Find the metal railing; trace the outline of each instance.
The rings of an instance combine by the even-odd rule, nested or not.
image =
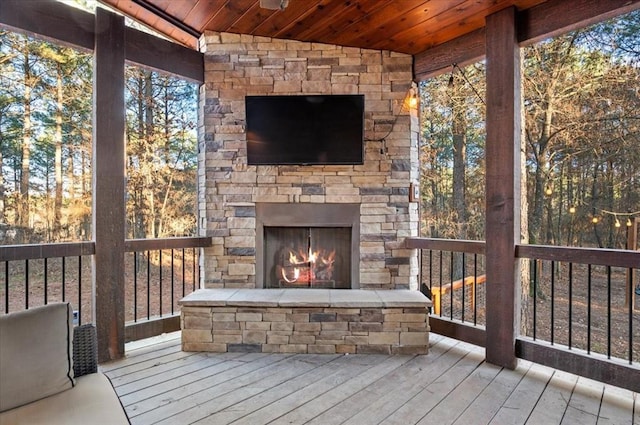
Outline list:
[[[521,261],[521,288],[522,298],[520,302],[521,330],[516,342],[516,356],[525,359],[592,378],[637,390],[640,380],[640,298],[634,293],[640,281],[640,251],[523,245],[517,245],[515,254]],[[492,306],[484,305],[485,288],[492,284],[484,278],[485,242],[418,238],[407,239],[407,247],[419,249],[421,279],[424,293],[432,298],[434,306],[430,319],[431,327],[434,332],[481,345],[492,344],[486,338],[484,317],[491,312]]]
[[[95,252],[94,242],[66,243],[0,246],[0,297],[2,301],[1,314],[30,308],[58,301],[70,301],[75,310],[77,323],[92,322],[92,274],[91,257]],[[125,318],[128,327],[162,318],[175,318],[179,311],[178,300],[199,287],[200,273],[199,263],[200,248],[210,246],[211,238],[175,238],[139,240],[126,240],[125,245]],[[166,325],[142,332],[128,332],[127,340],[150,336],[149,332],[162,332],[167,330]]]

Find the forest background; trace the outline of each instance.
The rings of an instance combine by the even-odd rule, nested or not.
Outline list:
[[[640,215],[640,42],[640,11],[601,24],[522,48],[523,66],[523,240],[537,244],[625,248],[630,222]],[[0,244],[91,240],[91,126],[92,58],[90,54],[3,30],[0,36]],[[127,238],[149,238],[192,235],[196,233],[197,86],[141,68],[127,67],[126,114]],[[421,236],[484,240],[484,145],[485,141],[484,62],[461,68],[453,65],[451,73],[421,83]]]

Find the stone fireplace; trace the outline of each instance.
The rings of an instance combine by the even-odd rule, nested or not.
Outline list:
[[[412,81],[412,56],[397,53],[224,33],[207,33],[201,40],[201,49],[205,54],[205,83],[201,88],[199,140],[199,216],[202,235],[212,237],[213,246],[204,250],[202,279],[204,288],[273,288],[308,287],[356,289],[418,289],[418,264],[416,251],[404,248],[404,238],[418,235],[418,204],[410,201],[410,188],[418,183],[418,111],[406,101],[415,87]],[[273,95],[328,94],[363,94],[365,98],[364,163],[359,165],[247,165],[245,96]],[[312,261],[318,255],[323,256],[321,265]]]

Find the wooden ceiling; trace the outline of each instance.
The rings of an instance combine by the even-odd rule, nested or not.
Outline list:
[[[515,6],[522,11],[542,3],[547,0],[290,0],[285,10],[270,10],[260,7],[260,0],[99,0],[110,6],[182,44],[195,49],[199,35],[206,31],[228,32],[383,50],[388,50],[410,54],[416,54],[473,31],[484,26],[486,16],[510,6]]]

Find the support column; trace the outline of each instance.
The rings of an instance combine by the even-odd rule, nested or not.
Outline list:
[[[487,107],[486,129],[487,133],[486,146],[486,273],[487,278],[486,293],[486,358],[488,362],[508,368],[516,368],[515,341],[519,327],[520,286],[519,281],[519,262],[515,255],[515,245],[520,242],[520,175],[521,101],[520,56],[516,28],[516,8],[510,7],[487,17],[486,24],[486,99]]]
[[[124,18],[97,7],[95,19],[95,38],[93,88],[93,156],[92,160],[93,216],[93,235],[95,243],[95,254],[93,258],[93,311],[98,337],[98,361],[102,362],[123,357],[125,336],[124,321],[124,300],[125,180],[125,116],[124,87],[125,31]]]

